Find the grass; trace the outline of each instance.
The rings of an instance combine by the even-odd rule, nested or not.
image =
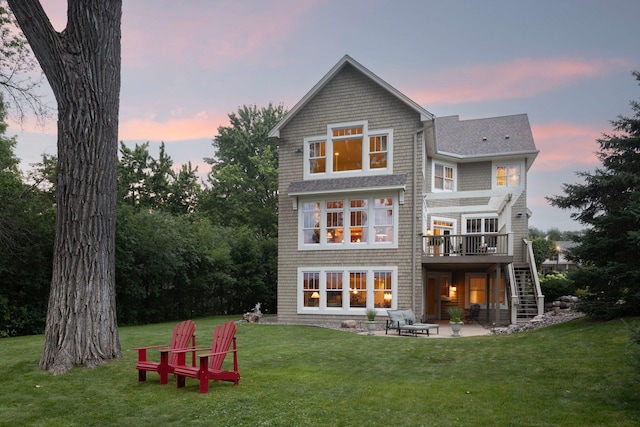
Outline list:
[[[629,364],[628,331],[621,321],[595,323],[580,319],[522,334],[442,339],[399,337],[374,337],[312,327],[276,325],[240,324],[237,331],[241,380],[237,388],[229,383],[211,383],[209,394],[199,395],[197,381],[188,379],[186,389],[176,389],[172,376],[168,386],[158,386],[158,376],[149,372],[147,382],[137,383],[135,346],[163,343],[168,340],[173,323],[121,328],[120,333],[124,357],[94,369],[76,368],[66,374],[54,377],[38,369],[38,361],[43,343],[43,336],[20,337],[0,340],[0,426],[127,426],[217,425],[232,426],[388,426],[464,426],[482,424],[497,426],[634,426],[640,425],[640,396],[637,377]],[[210,343],[213,327],[229,317],[196,319],[198,344]],[[630,319],[635,325],[640,319]]]

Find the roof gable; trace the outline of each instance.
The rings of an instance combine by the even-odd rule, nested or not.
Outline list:
[[[345,66],[350,65],[367,77],[386,91],[419,114],[422,121],[432,120],[435,116],[410,99],[363,66],[348,55],[346,55],[301,99],[269,133],[269,137],[280,138],[280,130],[284,127],[334,78]]]

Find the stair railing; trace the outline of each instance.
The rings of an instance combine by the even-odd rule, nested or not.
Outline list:
[[[534,286],[535,294],[537,303],[537,307],[538,315],[542,315],[544,312],[544,296],[541,290],[538,274],[533,251],[533,247],[532,242],[525,239],[523,239],[527,252],[527,259]]]
[[[513,263],[509,263],[507,267],[508,273],[510,294],[511,308],[511,324],[516,324],[517,322],[518,308],[520,304],[516,281],[514,268]]]

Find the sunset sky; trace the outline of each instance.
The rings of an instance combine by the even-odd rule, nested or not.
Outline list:
[[[575,171],[591,171],[599,164],[594,154],[598,147],[595,140],[611,130],[610,121],[621,115],[632,116],[629,101],[640,99],[640,87],[630,73],[640,69],[640,1],[634,0],[488,0],[482,1],[432,0],[187,0],[180,2],[164,0],[124,0],[122,23],[122,78],[119,139],[131,146],[149,141],[151,155],[157,157],[161,140],[177,166],[190,160],[204,175],[208,169],[202,158],[214,155],[211,143],[219,127],[228,125],[228,114],[245,105],[266,106],[270,102],[292,108],[346,53],[436,116],[457,115],[464,119],[528,113],[539,155],[529,174],[530,226],[542,229],[578,230],[584,227],[569,218],[569,213],[549,206],[543,197],[562,193],[561,184],[579,182]],[[22,125],[10,124],[9,135],[18,135],[17,153],[24,165],[38,161],[42,153],[56,154],[56,124],[54,119],[42,129],[32,120]],[[57,30],[64,29],[66,18],[66,0],[40,0]],[[51,106],[56,106],[47,86]]]

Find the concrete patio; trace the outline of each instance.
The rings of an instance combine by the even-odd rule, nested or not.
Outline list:
[[[423,333],[419,333],[415,336],[405,333],[400,336],[396,330],[389,330],[387,335],[385,332],[384,323],[378,325],[378,328],[382,327],[383,328],[375,331],[375,335],[379,336],[409,338],[454,338],[448,321],[444,321],[442,322],[434,322],[440,324],[439,333],[434,330],[430,331],[429,335]],[[477,323],[465,323],[462,327],[459,338],[477,336],[491,335],[491,329],[486,329],[481,325]],[[359,332],[360,335],[368,335],[367,331]],[[361,327],[365,328],[364,323]]]

